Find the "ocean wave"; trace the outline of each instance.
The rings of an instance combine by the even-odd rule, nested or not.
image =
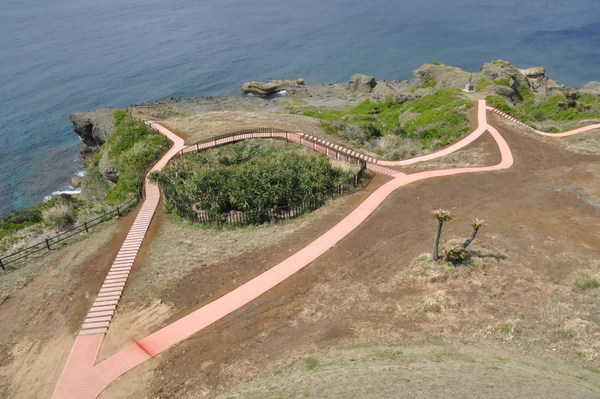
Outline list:
[[[44,201],[48,201],[53,198],[51,197],[57,196],[63,194],[75,195],[81,193],[81,188],[73,188],[71,187],[70,189],[52,192],[51,194],[44,197]]]

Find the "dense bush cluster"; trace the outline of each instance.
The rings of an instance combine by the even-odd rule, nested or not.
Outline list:
[[[260,148],[246,142],[226,146],[230,149],[221,149],[211,153],[190,155],[173,161],[160,172],[153,173],[150,177],[152,181],[158,182],[163,190],[167,210],[183,217],[190,217],[200,211],[218,212],[245,211],[282,206],[302,201],[331,188],[347,177],[343,172],[333,167],[329,160],[322,154],[306,154],[278,149]]]

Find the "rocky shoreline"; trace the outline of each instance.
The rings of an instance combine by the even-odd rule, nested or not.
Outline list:
[[[365,74],[355,74],[346,82],[306,85],[303,78],[288,80],[277,80],[265,82],[248,82],[243,84],[241,88],[242,95],[226,97],[171,98],[149,103],[143,103],[131,106],[133,110],[152,109],[153,115],[167,117],[173,114],[181,114],[190,115],[216,111],[244,111],[260,113],[291,113],[290,102],[298,102],[310,106],[336,109],[357,104],[365,100],[381,100],[392,98],[395,105],[420,98],[438,89],[448,87],[465,89],[471,81],[471,90],[464,95],[473,100],[490,95],[500,96],[510,103],[523,100],[524,90],[549,95],[571,90],[600,96],[600,82],[593,81],[578,89],[569,88],[547,77],[543,67],[535,67],[520,69],[504,61],[493,61],[482,66],[479,72],[468,72],[458,68],[436,63],[426,64],[414,70],[410,80],[385,81]],[[73,129],[82,141],[80,154],[82,162],[87,165],[93,155],[114,130],[112,115],[114,109],[103,108],[91,111],[71,114],[69,118],[73,125]],[[80,180],[75,176],[72,183],[79,184]]]

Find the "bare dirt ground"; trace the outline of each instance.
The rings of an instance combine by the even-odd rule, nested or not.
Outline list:
[[[0,398],[46,398],[50,396],[63,367],[77,332],[102,283],[109,268],[135,217],[137,210],[115,222],[110,223],[88,237],[65,248],[53,251],[48,255],[31,263],[4,277],[27,283],[19,290],[14,292],[0,305],[0,316],[3,321],[0,326]]]
[[[310,266],[252,303],[116,381],[101,397],[106,398],[127,398],[136,379],[151,372],[152,382],[133,391],[137,396],[190,398],[213,397],[275,366],[283,364],[311,350],[365,341],[415,339],[428,335],[451,337],[463,334],[474,339],[497,339],[489,330],[503,334],[507,318],[527,309],[533,311],[554,296],[570,290],[573,278],[579,270],[597,267],[592,264],[600,249],[600,212],[585,200],[597,186],[594,179],[599,157],[574,153],[549,140],[523,132],[501,129],[514,152],[515,166],[509,170],[495,173],[459,176],[422,182],[397,191],[357,230]],[[174,319],[219,296],[282,259],[287,248],[301,247],[316,234],[301,230],[297,234],[271,248],[249,253],[208,268],[199,267],[157,296],[172,307]],[[415,257],[429,250],[434,224],[429,215],[430,210],[439,207],[453,209],[458,220],[446,226],[445,237],[456,238],[468,236],[471,217],[485,218],[489,223],[476,242],[482,254],[480,266],[432,281],[405,281],[398,276],[412,264]],[[533,353],[597,366],[597,359],[566,351],[545,353],[538,345],[530,348]],[[419,302],[444,292],[445,304],[436,311],[420,310]],[[336,216],[332,215],[315,228],[322,230],[331,225]],[[497,162],[494,155],[487,163]]]
[[[597,302],[593,288],[581,297],[571,293],[573,280],[582,269],[597,274],[600,266],[595,260],[600,252],[600,211],[597,206],[599,156],[575,153],[562,144],[496,122],[514,153],[515,165],[503,172],[456,176],[425,181],[404,188],[391,195],[364,224],[311,265],[250,304],[116,380],[100,398],[210,398],[226,392],[276,366],[282,366],[313,351],[357,343],[419,340],[427,336],[450,340],[459,337],[466,342],[497,342],[510,358],[523,351],[539,360],[556,375],[564,363],[569,375],[584,375],[587,388],[600,392],[597,328]],[[372,190],[387,179],[379,176],[363,191],[333,203],[301,220],[249,230],[208,233],[162,215],[153,227],[154,239],[145,244],[102,351],[102,357],[126,344],[127,340],[154,330],[220,296],[298,250],[340,220]],[[0,306],[0,318],[15,322],[0,328],[0,343],[13,354],[0,358],[0,372],[5,382],[0,397],[48,397],[77,330],[119,243],[119,234],[113,237],[107,232],[60,251],[69,265],[57,276],[44,268],[28,285]],[[416,257],[430,250],[435,222],[429,215],[432,208],[453,209],[458,219],[444,227],[444,238],[464,238],[470,233],[470,219],[477,217],[489,220],[472,247],[480,253],[475,266],[435,278],[405,278]],[[469,150],[455,164],[474,164],[484,152],[490,165],[500,158],[483,138],[475,151]],[[508,396],[520,396],[518,375],[502,371]],[[449,362],[435,363],[425,356],[424,367],[450,375]],[[482,371],[463,362],[465,376],[476,380]],[[18,349],[35,340],[40,343],[32,354]],[[425,385],[433,398],[446,383]],[[550,325],[552,333],[536,342],[534,332],[546,331]],[[552,303],[562,303],[562,312],[552,313]],[[533,396],[541,397],[547,390],[533,387]],[[569,316],[570,305],[578,311],[576,317]],[[56,293],[46,294],[48,285],[56,287]],[[479,365],[498,367],[486,360]],[[56,355],[39,356],[52,350]],[[48,374],[49,363],[55,364]]]

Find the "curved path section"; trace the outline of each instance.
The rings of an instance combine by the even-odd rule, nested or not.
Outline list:
[[[535,129],[514,117],[498,109],[488,106],[487,109],[492,111],[500,116],[505,118],[517,124],[530,129],[539,135],[550,137],[568,137],[577,134],[597,129],[600,129],[600,124],[596,124],[590,125],[564,132],[560,133],[551,133],[545,132]]]
[[[441,157],[464,147],[487,131],[497,143],[502,160],[497,164],[492,166],[447,169],[421,172],[408,175],[394,171],[393,178],[375,191],[362,203],[339,223],[297,253],[227,294],[133,344],[100,363],[94,364],[106,330],[106,325],[92,330],[83,330],[76,340],[64,370],[53,395],[54,399],[92,399],[97,397],[105,387],[121,375],[142,363],[248,303],[269,290],[312,262],[349,234],[372,214],[387,197],[397,189],[413,182],[431,178],[467,173],[492,172],[509,168],[513,163],[513,156],[507,143],[497,130],[487,122],[485,100],[479,100],[477,114],[478,126],[475,131],[456,144],[436,153],[414,159],[390,164],[403,165]],[[126,257],[118,258],[125,262],[132,261],[142,238],[134,232],[144,232],[156,208],[158,188],[147,183],[148,207],[144,204],[138,216],[142,222],[133,229],[131,246],[125,249],[133,251]],[[183,149],[183,141],[159,124],[149,122],[149,125],[171,139],[176,144],[154,168],[160,168],[176,153]],[[112,268],[108,274],[118,281],[103,285],[101,293],[107,295],[120,293],[127,272],[114,273]],[[113,312],[116,302],[113,298],[108,312]],[[131,266],[124,265],[122,271]],[[87,317],[85,325],[89,325]]]

